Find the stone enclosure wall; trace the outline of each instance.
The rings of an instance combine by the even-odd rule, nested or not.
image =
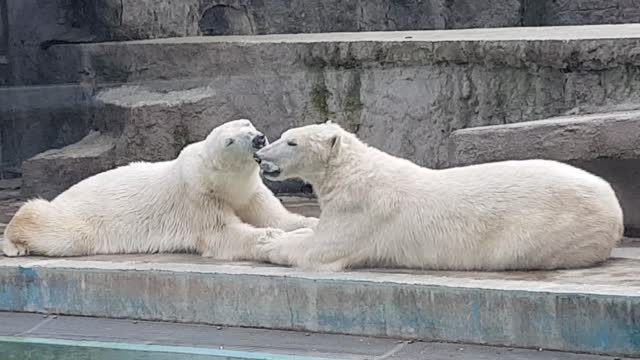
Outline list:
[[[76,50],[77,58],[64,57],[70,65],[61,69],[56,64],[51,49],[62,44],[71,44],[202,35],[293,33],[355,31],[444,29],[458,28],[613,23],[639,21],[639,8],[634,0],[455,0],[229,0],[137,0],[133,1],[111,0],[0,0],[0,85],[22,86],[47,85],[61,81],[76,82],[81,77],[90,83],[94,82]],[[43,89],[33,98],[33,89],[27,90],[27,97],[22,93],[23,87],[0,91],[0,111],[1,167],[3,171],[18,172],[22,161],[46,149],[63,146],[79,140],[79,134],[86,134],[92,114],[85,109],[66,102],[56,103],[54,92]],[[109,63],[99,64],[100,58],[94,58],[89,67],[112,71]],[[111,81],[127,80],[129,68],[112,74]],[[28,110],[14,104],[22,104],[25,97],[35,102],[34,109]],[[323,109],[320,99],[325,91],[318,84],[316,105]],[[361,104],[354,102],[350,113],[356,114]],[[52,71],[58,71],[57,80],[52,78]]]
[[[640,104],[640,58],[634,55],[640,44],[638,39],[551,41],[452,41],[432,42],[410,41],[342,41],[339,34],[323,42],[288,42],[271,41],[250,43],[203,40],[196,42],[177,41],[138,43],[134,46],[115,43],[54,47],[48,53],[59,67],[49,67],[48,82],[62,83],[91,81],[100,84],[125,84],[129,86],[102,92],[97,99],[123,113],[95,126],[137,132],[127,136],[140,145],[125,157],[136,156],[150,160],[173,156],[186,137],[192,141],[202,138],[211,127],[235,117],[248,117],[267,130],[270,137],[277,136],[288,127],[334,119],[373,145],[426,166],[442,167],[447,165],[446,139],[451,131],[462,128],[536,120],[571,112],[584,113],[615,110]],[[65,70],[82,66],[82,74]],[[168,150],[153,148],[152,143],[160,144]]]
[[[39,76],[39,68],[47,65],[40,60],[45,49],[54,44],[130,40],[203,35],[239,35],[291,33],[455,29],[464,28],[568,25],[621,23],[640,21],[640,7],[635,0],[375,0],[139,0],[133,1],[115,0],[7,0],[9,45],[12,62],[11,84],[26,84],[43,83]]]

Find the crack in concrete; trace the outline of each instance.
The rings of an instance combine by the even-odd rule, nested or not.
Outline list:
[[[38,329],[42,326],[51,321],[55,318],[52,317],[48,317],[42,321],[31,328],[25,331],[15,334],[15,336],[22,336],[27,335]]]
[[[287,301],[287,309],[289,310],[290,322],[290,329],[294,329],[294,317],[291,299],[290,300],[289,288],[289,284],[287,279],[286,276],[284,280],[285,284],[285,293]]]
[[[124,22],[124,0],[121,0],[120,3],[120,13],[119,26],[122,26]]]
[[[410,343],[407,341],[403,341],[403,342],[397,345],[390,350],[383,354],[379,356],[373,358],[373,360],[381,360],[388,359],[408,345]]]

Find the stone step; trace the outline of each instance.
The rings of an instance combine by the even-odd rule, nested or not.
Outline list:
[[[137,39],[206,34],[211,35],[249,35],[253,34],[417,30],[496,27],[574,25],[627,23],[640,21],[640,11],[631,0],[487,0],[480,2],[473,0],[407,0],[403,1],[365,0],[286,0],[258,1],[209,1],[187,0],[178,2],[166,0],[147,0],[123,3],[113,0],[102,0],[99,6],[86,8],[54,3],[43,5],[35,1],[23,1],[22,4],[9,6],[9,32],[13,41],[29,43],[37,41],[46,45],[46,41],[96,41]],[[39,28],[13,25],[25,23],[34,17],[41,19]]]
[[[441,167],[447,165],[447,137],[451,131],[469,127],[529,121],[561,115],[573,109],[581,111],[603,111],[620,106],[639,106],[640,58],[634,55],[640,44],[640,24],[580,27],[323,34],[182,38],[110,43],[54,46],[50,48],[51,81],[94,81],[103,86],[124,85],[124,89],[112,89],[97,98],[116,107],[136,128],[136,121],[169,138],[198,138],[213,125],[238,117],[250,118],[271,136],[277,136],[287,128],[331,119],[358,133],[365,141],[390,153],[408,158],[422,165]],[[162,158],[174,150],[167,148],[160,151]],[[162,120],[150,121],[150,113],[160,116]],[[124,122],[114,115],[112,123]]]
[[[115,167],[115,139],[99,132],[92,132],[78,142],[59,149],[52,149],[39,154],[29,159],[22,164],[22,182],[21,195],[25,198],[40,197],[46,199],[52,199],[71,186],[84,179]]]
[[[610,181],[619,198],[623,208],[628,236],[640,236],[640,182],[636,179],[640,179],[640,111],[622,111],[607,113],[561,117],[512,124],[476,127],[454,131],[449,138],[449,157],[450,166],[462,166],[495,161],[533,159],[538,158],[562,161],[575,165],[600,176]]]
[[[640,356],[640,282],[637,275],[640,270],[640,260],[617,258],[590,269],[558,271],[484,273],[472,272],[434,272],[399,270],[367,270],[339,273],[307,273],[294,269],[247,263],[225,263],[188,255],[142,255],[138,256],[101,256],[67,259],[23,258],[0,258],[0,311],[9,311],[135,319],[347,334],[353,335],[456,342],[632,356]]]
[[[515,160],[542,158],[566,162],[605,159],[640,159],[640,111],[620,111],[608,113],[557,117],[548,119],[511,124],[476,127],[454,131],[449,138],[449,158],[451,166],[462,166],[494,161]]]
[[[201,0],[139,0],[135,1],[101,0],[95,3],[41,2],[33,0],[10,2],[0,16],[0,39],[0,55],[5,40],[10,63],[9,74],[3,74],[0,65],[0,82],[4,80],[13,85],[46,84],[48,80],[40,73],[50,65],[48,49],[58,44],[116,41],[204,35],[239,35],[417,30],[535,26],[551,26],[631,23],[640,21],[640,10],[632,0],[428,0],[405,0],[401,1],[373,0],[275,0],[268,1],[242,0],[205,1]],[[69,66],[67,71],[78,71],[79,67]],[[1,20],[5,17],[7,21],[3,28]]]
[[[201,79],[235,76],[242,78],[269,77],[273,78],[286,77],[292,72],[309,72],[315,70],[374,70],[412,67],[478,65],[484,67],[527,69],[539,74],[547,70],[562,70],[570,75],[578,70],[587,72],[610,69],[621,65],[636,66],[638,61],[634,51],[640,38],[640,24],[450,30],[442,31],[414,31],[289,34],[254,36],[191,37],[81,44],[61,44],[50,47],[47,51],[49,67],[41,70],[47,81],[67,83],[82,81],[91,83],[114,84],[156,80]],[[408,74],[400,79],[412,77]]]

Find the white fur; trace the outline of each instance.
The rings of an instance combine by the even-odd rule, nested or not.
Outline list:
[[[265,176],[275,179],[298,177],[312,184],[318,196],[322,210],[320,220],[315,230],[303,229],[292,232],[279,239],[267,239],[258,247],[271,262],[298,266],[310,269],[336,271],[351,267],[371,266],[463,270],[551,269],[590,266],[607,259],[623,233],[623,214],[615,193],[606,181],[577,168],[558,162],[542,160],[510,161],[439,170],[423,168],[407,160],[395,157],[368,146],[333,123],[290,129],[277,141],[257,152]]]
[[[317,224],[317,220],[290,213],[261,181],[258,167],[253,158],[252,139],[259,133],[248,120],[235,120],[227,123],[213,130],[206,140],[186,146],[176,160],[153,163],[134,163],[90,177],[73,186],[50,202],[41,199],[31,200],[20,208],[6,229],[3,252],[8,256],[33,254],[53,256],[70,256],[96,254],[178,252],[195,252],[220,259],[255,259],[255,244],[260,239],[272,239],[287,231]]]

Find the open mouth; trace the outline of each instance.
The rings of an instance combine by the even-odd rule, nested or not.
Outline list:
[[[260,165],[261,170],[263,175],[270,178],[274,178],[278,177],[281,173],[281,169],[277,166],[269,162],[264,162],[263,160]]]
[[[256,160],[259,162],[262,175],[270,178],[274,178],[278,177],[281,173],[281,171],[280,167],[273,163],[269,161],[261,160],[256,154]]]
[[[276,178],[280,175],[281,171],[280,169],[275,169],[277,170],[266,171],[268,170],[262,170],[262,174],[267,177],[272,178]]]

